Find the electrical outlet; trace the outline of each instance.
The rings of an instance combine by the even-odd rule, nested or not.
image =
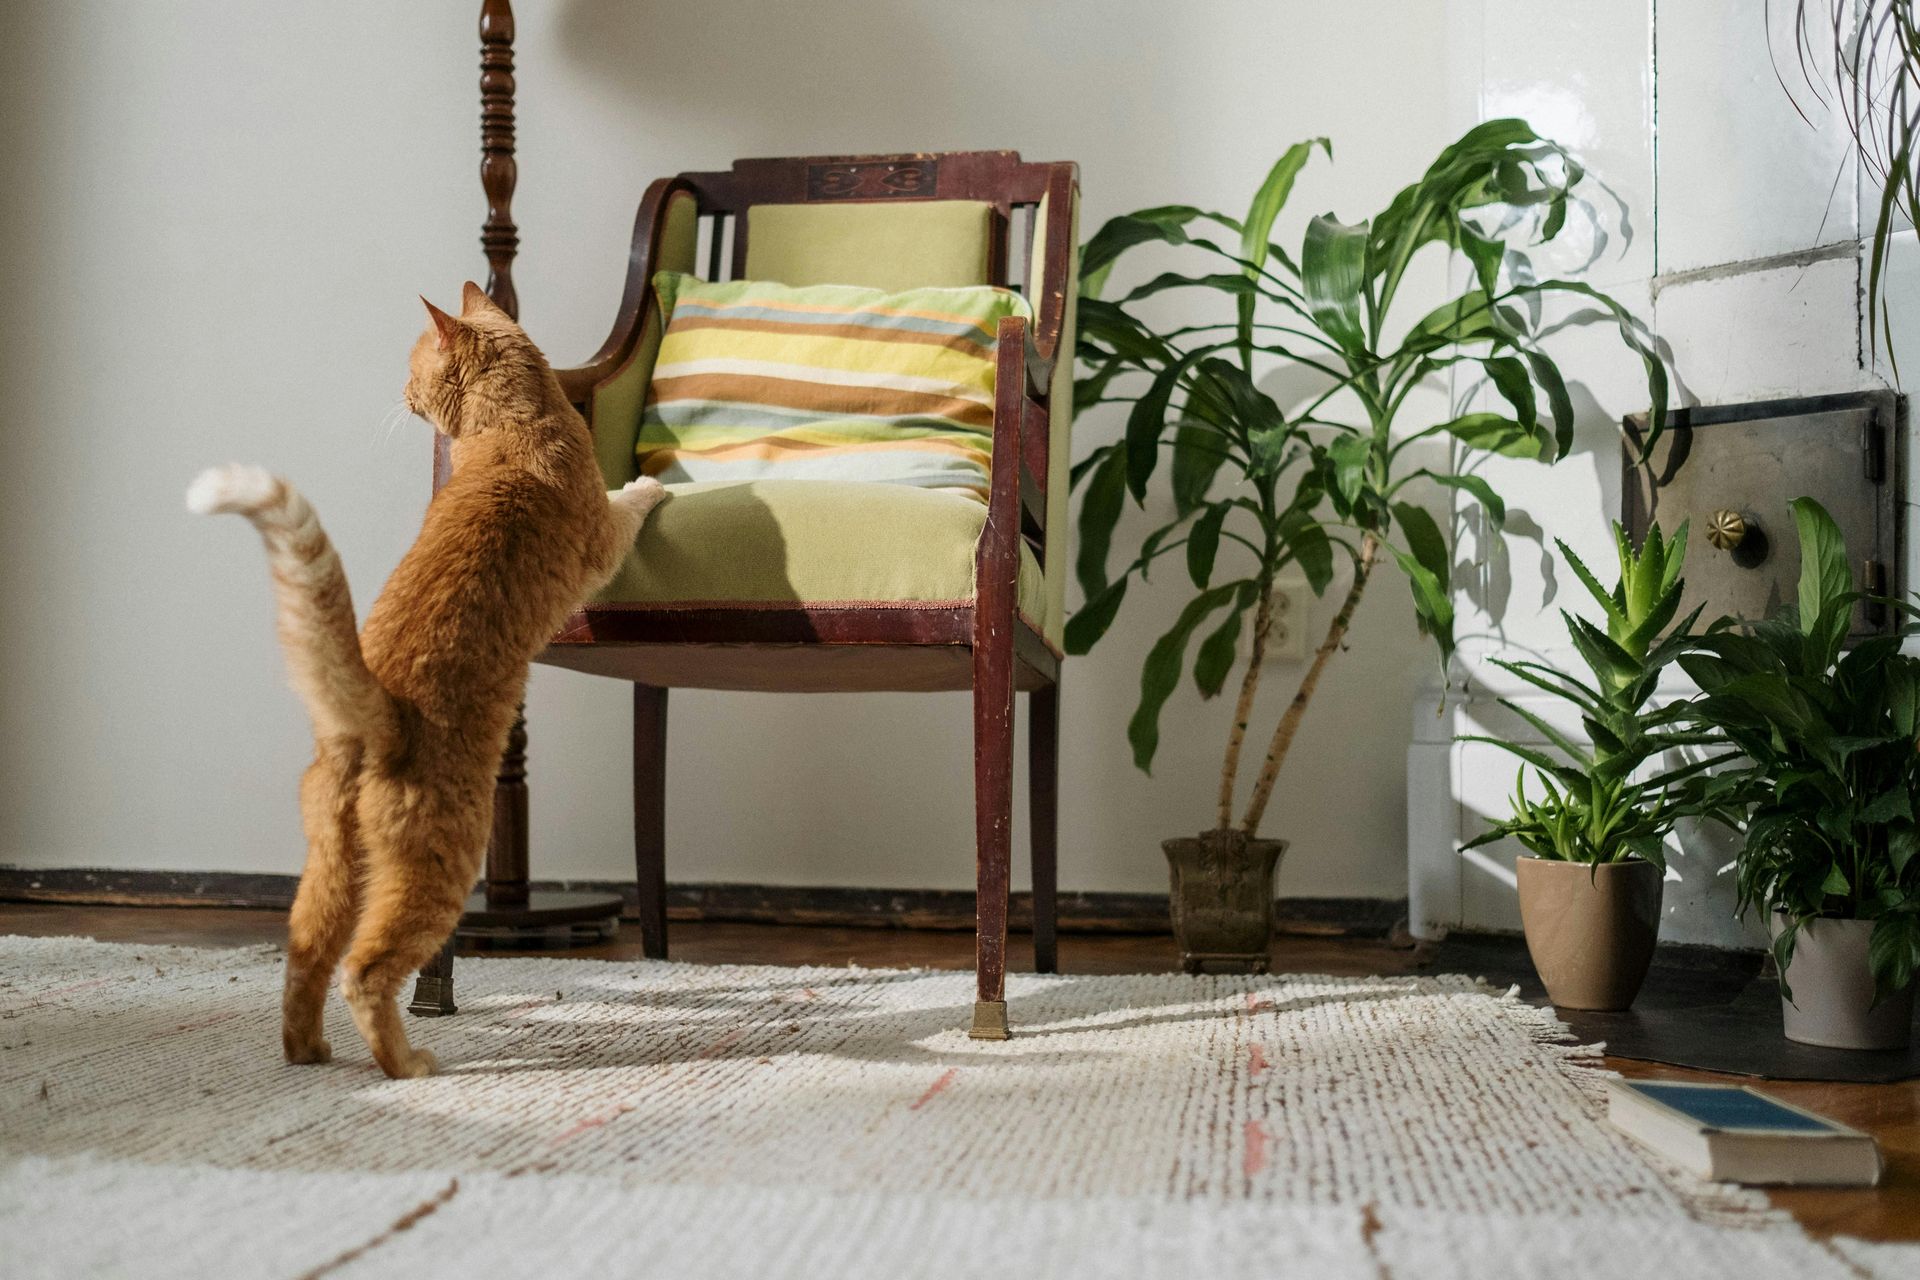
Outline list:
[[[1311,602],[1315,599],[1303,576],[1283,576],[1275,580],[1273,592],[1273,614],[1265,651],[1266,664],[1290,664],[1305,663],[1308,655],[1308,636],[1311,624]]]

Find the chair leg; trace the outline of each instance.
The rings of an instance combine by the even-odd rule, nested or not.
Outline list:
[[[644,956],[664,960],[668,954],[665,868],[665,810],[668,689],[636,683],[634,687],[633,758],[634,821],[638,914]]]
[[[1032,931],[1036,973],[1058,972],[1057,943],[1058,744],[1059,686],[1058,681],[1029,693],[1029,797],[1032,868]]]
[[[1005,981],[1011,849],[1013,727],[1013,660],[1011,627],[987,628],[974,649],[974,723],[975,743],[977,918],[977,997],[970,1037],[1002,1041],[1010,1036],[1005,999]]]
[[[455,939],[451,935],[437,955],[419,970],[414,993],[408,1010],[413,1016],[426,1017],[445,1016],[455,1014],[453,970],[455,946]]]

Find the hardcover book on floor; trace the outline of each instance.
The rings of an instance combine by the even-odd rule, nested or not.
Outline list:
[[[1715,1181],[1782,1185],[1871,1186],[1879,1182],[1883,1162],[1872,1137],[1745,1086],[1695,1083],[1613,1080],[1608,1084],[1608,1117],[1612,1124],[1636,1140],[1701,1176]]]

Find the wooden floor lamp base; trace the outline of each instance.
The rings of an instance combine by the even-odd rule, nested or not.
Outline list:
[[[471,895],[455,935],[459,946],[481,950],[544,950],[594,945],[611,940],[617,933],[623,900],[616,894],[551,891],[531,891],[524,902],[512,905],[490,903],[483,890]]]

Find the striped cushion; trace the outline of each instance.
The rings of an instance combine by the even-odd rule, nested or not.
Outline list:
[[[984,500],[988,484],[997,325],[1003,317],[1028,315],[1026,303],[1011,291],[989,287],[927,288],[894,293],[834,284],[799,288],[763,282],[708,283],[680,273],[660,272],[653,281],[666,322],[636,445],[641,472],[669,483],[773,478],[877,481],[959,491]]]

